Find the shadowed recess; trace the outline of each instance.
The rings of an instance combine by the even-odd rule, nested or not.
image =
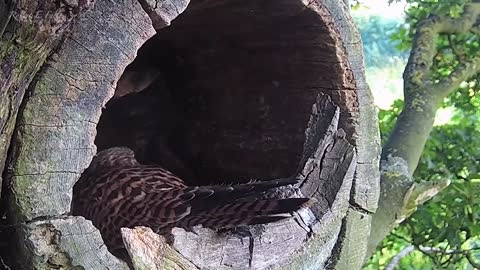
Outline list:
[[[118,84],[115,96],[108,102],[100,120],[96,142],[99,150],[114,146],[127,146],[135,150],[139,162],[147,164],[160,164],[191,183],[205,184],[248,181],[252,179],[271,179],[291,176],[296,174],[303,148],[305,132],[312,106],[319,92],[329,93],[343,89],[341,65],[335,50],[335,42],[325,24],[317,14],[308,9],[299,1],[193,1],[188,9],[168,27],[162,29],[139,50],[137,58],[126,69]]]

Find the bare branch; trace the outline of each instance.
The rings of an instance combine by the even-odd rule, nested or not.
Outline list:
[[[463,250],[449,249],[444,249],[437,247],[432,247],[419,245],[417,246],[412,244],[407,246],[403,249],[391,259],[390,263],[386,266],[385,270],[394,270],[397,265],[399,264],[400,260],[408,255],[412,252],[416,250],[420,251],[426,255],[430,257],[435,261],[435,258],[431,255],[437,254],[448,255],[452,255],[457,254],[464,255],[471,265],[477,268],[480,264],[476,263],[472,257],[471,251],[477,250],[480,248],[475,248]],[[404,239],[406,238],[401,237]]]
[[[399,264],[400,260],[412,252],[415,251],[415,247],[414,245],[410,245],[406,247],[396,255],[395,255],[387,266],[386,266],[385,270],[394,270],[397,265]]]

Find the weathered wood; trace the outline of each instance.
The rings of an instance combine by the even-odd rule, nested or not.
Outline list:
[[[97,2],[93,10],[82,15],[62,44],[51,56],[31,87],[32,91],[19,117],[10,155],[11,183],[10,215],[25,228],[18,232],[18,242],[26,236],[31,244],[20,246],[29,268],[46,268],[52,261],[44,258],[59,258],[57,264],[65,267],[78,266],[90,269],[113,260],[108,253],[97,258],[92,254],[81,259],[70,246],[69,241],[82,243],[84,250],[95,250],[100,240],[98,232],[81,236],[76,232],[89,226],[84,220],[65,216],[69,211],[72,186],[95,152],[95,130],[102,108],[113,94],[116,82],[141,45],[158,30],[158,35],[146,44],[159,52],[161,57],[145,54],[159,69],[167,88],[175,94],[171,103],[180,105],[187,117],[176,137],[189,142],[181,146],[191,152],[180,158],[189,158],[193,173],[199,181],[247,181],[252,178],[271,179],[297,174],[302,181],[299,186],[276,191],[277,196],[301,196],[307,194],[319,200],[313,209],[302,211],[292,219],[278,223],[252,227],[241,234],[234,232],[217,233],[205,228],[197,228],[196,234],[175,228],[173,246],[180,260],[186,260],[185,266],[176,259],[170,262],[177,267],[196,267],[208,269],[263,269],[267,268],[294,269],[335,267],[342,259],[341,253],[355,246],[347,243],[353,238],[348,235],[357,224],[367,235],[369,220],[344,219],[348,211],[359,213],[374,211],[376,204],[376,178],[364,173],[376,167],[378,131],[372,132],[374,113],[368,102],[371,97],[365,89],[361,60],[353,53],[357,39],[346,29],[352,26],[344,2],[340,1],[247,1],[194,1],[170,27],[160,30],[187,7],[188,1],[136,1]],[[51,233],[68,236],[52,242],[38,257],[28,246],[41,247]],[[98,138],[120,137],[132,129],[123,122],[123,129],[107,134],[100,129]],[[142,238],[167,248],[161,240],[148,233]],[[147,253],[133,246],[128,247],[135,258]],[[152,112],[148,120],[169,118]],[[160,252],[158,258],[169,260],[171,253]],[[127,97],[129,91],[117,95],[119,100]],[[127,230],[130,237],[140,236]],[[363,139],[371,134],[375,140]],[[357,167],[357,155],[362,161]],[[365,244],[360,240],[356,248]],[[317,99],[319,93],[327,94]]]
[[[61,215],[69,212],[71,199],[71,188],[96,151],[93,142],[95,135],[95,126],[101,113],[101,108],[113,94],[115,79],[119,77],[125,66],[134,59],[135,52],[147,38],[154,34],[149,19],[143,12],[139,4],[133,1],[131,6],[124,3],[113,4],[99,1],[93,10],[81,16],[73,29],[71,35],[66,38],[60,50],[52,54],[41,74],[37,79],[33,90],[18,120],[12,155],[13,160],[11,177],[12,193],[10,205],[17,221],[24,221],[43,216]],[[133,27],[125,18],[132,15],[137,24]],[[91,31],[100,27],[105,30]],[[112,14],[109,18],[104,14]],[[41,193],[44,196],[34,196]],[[112,32],[106,36],[105,32]]]
[[[342,41],[324,20],[332,20],[330,13],[321,3],[306,6],[302,1],[270,1],[261,2],[255,1],[194,1],[178,19],[169,27],[162,29],[142,47],[135,62],[160,70],[166,82],[166,91],[172,92],[174,102],[178,103],[183,112],[172,114],[182,122],[173,136],[177,140],[170,145],[194,171],[194,183],[207,184],[218,179],[229,181],[247,181],[253,178],[258,179],[281,178],[292,174],[297,170],[304,140],[303,132],[310,113],[310,107],[319,92],[329,94],[337,104],[342,104],[342,118],[357,111],[353,78],[341,45]],[[132,145],[132,136],[127,136],[130,132],[126,125],[117,124],[117,128],[104,133],[100,130],[97,138],[103,148],[111,146],[109,138],[113,137],[126,145]],[[146,120],[162,124],[173,116],[166,117],[157,109],[165,106],[160,102],[150,108],[145,108],[152,117]],[[350,141],[351,120],[340,122]],[[106,115],[130,111],[127,106],[110,111],[108,103]],[[139,123],[133,116],[120,119],[119,123]],[[141,110],[132,110],[132,115]],[[101,118],[100,125],[104,124]]]
[[[377,114],[373,101],[373,97],[367,84],[364,71],[363,48],[360,35],[349,13],[349,5],[348,1],[341,2],[333,0],[328,0],[323,2],[330,13],[332,31],[336,31],[343,47],[346,59],[348,59],[348,68],[351,69],[356,98],[348,98],[350,102],[355,104],[347,121],[354,125],[349,141],[355,145],[358,159],[352,190],[350,202],[351,206],[342,225],[342,241],[338,243],[338,248],[335,256],[332,256],[332,266],[335,265],[336,269],[359,269],[363,264],[365,255],[367,251],[367,245],[369,237],[371,217],[377,208],[380,191],[380,180],[379,163],[381,147]]]
[[[79,14],[86,12],[92,5],[91,1],[84,1],[78,2],[74,1],[58,3],[58,1],[20,1],[1,1],[0,6],[0,173],[0,191],[1,195],[0,206],[0,211],[2,226],[5,221],[3,217],[7,207],[7,200],[9,181],[3,177],[10,174],[12,168],[9,165],[5,166],[7,155],[21,105],[30,85],[36,74],[40,69],[48,55],[58,46],[71,24]],[[4,243],[13,238],[10,228],[0,230],[0,260],[5,252],[7,256],[15,253],[11,247],[13,243]],[[8,264],[13,260],[4,257]]]
[[[185,10],[190,1],[188,0],[171,0],[167,1],[163,0],[139,0],[139,2],[142,6],[145,12],[147,13],[151,20],[152,24],[155,29],[161,29],[165,27],[170,25],[172,20],[174,19]]]
[[[336,242],[341,225],[341,221],[346,215],[354,171],[356,164],[356,155],[352,146],[344,139],[345,133],[341,130],[337,131],[339,116],[339,109],[330,100],[328,96],[320,96],[314,106],[306,133],[307,139],[304,152],[309,156],[302,158],[305,165],[299,176],[302,180],[298,187],[292,188],[284,188],[275,192],[275,196],[310,196],[315,198],[319,201],[310,209],[302,210],[291,219],[271,224],[251,226],[242,234],[230,231],[222,233],[218,233],[206,228],[195,228],[194,232],[188,232],[182,229],[173,229],[173,247],[186,259],[201,269],[266,269],[284,267],[295,269],[315,267],[325,264]],[[134,259],[151,257],[152,250],[136,250]],[[161,258],[166,255],[159,251],[157,257]],[[319,138],[318,134],[324,134],[323,138]],[[147,259],[143,264],[149,264]]]
[[[91,221],[86,220],[82,217],[60,217],[41,221],[36,221],[23,225],[19,233],[24,240],[20,244],[24,246],[20,249],[22,261],[21,269],[75,269],[80,266],[84,269],[107,270],[114,269],[123,270],[127,270],[128,266],[122,261],[116,258],[109,253],[101,238],[99,231],[92,225]]]
[[[41,73],[37,77],[28,99],[18,120],[11,150],[9,178],[11,187],[9,205],[10,211],[9,215],[14,222],[30,224],[30,220],[42,220],[46,223],[70,211],[71,188],[95,152],[94,139],[96,133],[95,128],[103,106],[113,94],[115,84],[126,66],[134,59],[136,52],[143,42],[155,33],[150,19],[143,10],[140,4],[134,1],[97,1],[94,9],[81,15],[69,35],[64,40],[61,47],[50,56]],[[29,33],[36,39],[23,41],[16,38],[15,42],[22,41],[19,46],[28,57],[46,59],[45,49],[38,50],[51,43],[38,38],[45,36],[41,32]],[[20,245],[20,252],[25,255],[22,259],[31,264],[24,266],[28,269],[48,268],[48,262],[35,259],[36,255],[24,245]],[[104,257],[96,257],[92,255],[88,260],[80,261],[75,265],[91,269],[90,265],[103,264],[114,257],[108,253]],[[96,242],[100,241],[98,235],[83,235],[79,233],[74,235],[80,243],[87,236],[93,248],[97,248]],[[27,66],[14,65],[16,72],[23,72],[29,76],[35,75],[36,70],[28,67],[30,62],[26,62]],[[6,74],[10,80],[2,83],[2,89],[9,89],[6,84],[17,78],[23,84],[29,85],[29,78]],[[29,11],[33,4],[30,0],[28,5],[20,3],[14,8],[24,12]],[[19,231],[17,239],[20,243],[28,231]],[[32,243],[43,241],[41,235],[30,239]],[[56,31],[54,25],[41,25],[49,31]],[[71,249],[67,255],[73,258],[76,251]],[[55,13],[49,14],[48,19],[57,18]],[[11,57],[11,50],[6,50],[6,58]],[[62,235],[66,226],[57,228]],[[65,13],[64,9],[53,10],[60,14]],[[37,70],[42,61],[34,61]],[[27,41],[31,42],[32,50],[28,50]],[[58,38],[62,37],[63,32],[57,30]],[[62,245],[60,241],[52,246]],[[13,83],[12,88],[20,88]],[[62,23],[57,27],[65,27]]]
[[[74,19],[93,5],[90,1],[64,3],[57,5],[56,1],[47,1],[35,2],[27,1],[2,1],[0,8],[0,133],[0,171],[3,171],[19,108],[26,91],[35,75],[43,64],[48,55],[58,44]],[[2,187],[1,180],[2,175],[0,179],[0,192]]]
[[[194,265],[185,259],[172,247],[166,242],[165,238],[153,232],[150,228],[144,227],[137,227],[133,229],[122,228],[122,235],[125,245],[130,257],[132,258],[132,265],[137,270],[171,269],[174,270],[199,269]]]

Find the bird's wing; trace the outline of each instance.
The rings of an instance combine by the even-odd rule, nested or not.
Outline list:
[[[181,196],[185,193],[184,190],[186,186],[183,181],[168,171],[160,167],[146,166],[139,166],[118,170],[109,176],[114,180],[109,181],[109,189],[102,198],[106,205],[105,209],[114,209],[115,214],[121,217],[132,217],[131,225],[146,225],[152,227],[163,227],[169,224],[174,223],[181,219],[190,213],[191,206],[184,203]]]

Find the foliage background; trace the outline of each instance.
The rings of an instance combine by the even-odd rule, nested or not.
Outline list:
[[[437,121],[426,145],[420,162],[414,175],[415,180],[434,181],[440,179],[449,179],[453,182],[448,188],[420,207],[416,213],[406,220],[390,235],[385,239],[369,262],[365,265],[365,269],[387,269],[392,258],[408,247],[414,246],[414,251],[406,254],[397,264],[396,269],[471,269],[480,268],[480,173],[479,169],[480,161],[480,75],[470,81],[464,82],[443,102],[442,107],[437,114]],[[361,32],[364,45],[367,70],[367,80],[374,94],[376,104],[380,107],[379,112],[380,127],[383,141],[387,138],[403,105],[402,98],[402,82],[401,77],[408,55],[416,25],[430,14],[456,16],[460,14],[466,1],[462,0],[408,0],[404,18],[391,18],[366,13],[363,3],[357,3],[353,9],[353,14]],[[461,35],[439,36],[436,41],[438,50],[431,73],[432,79],[448,76],[453,69],[464,60],[480,53],[480,36],[475,33]]]

